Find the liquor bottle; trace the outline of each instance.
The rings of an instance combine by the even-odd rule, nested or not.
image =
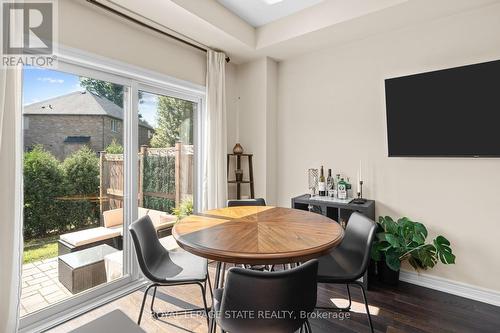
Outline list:
[[[335,191],[335,196],[333,197],[338,198],[338,188],[337,188],[341,178],[340,175],[341,174],[336,174],[335,185],[334,189]]]
[[[340,178],[342,179],[337,183],[337,193],[338,199],[347,199],[347,184],[344,180],[344,178]]]
[[[334,180],[332,176],[331,169],[328,169],[327,186],[327,196],[332,196],[333,194],[334,184]]]
[[[325,181],[324,172],[323,166],[321,166],[318,187],[319,196],[325,196],[326,194],[326,185]]]
[[[350,179],[348,176],[346,180],[347,197],[347,198],[352,197],[353,197],[352,194],[352,185],[350,181]]]

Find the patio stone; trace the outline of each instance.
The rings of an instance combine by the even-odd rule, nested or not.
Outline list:
[[[50,279],[49,277],[44,274],[40,277],[38,277],[32,280],[26,282],[31,286],[37,284],[41,284],[41,283],[46,281]]]
[[[22,288],[22,296],[23,298],[24,294],[27,294],[33,291],[37,291],[41,289],[42,288],[40,284],[37,284],[33,285],[28,286],[30,287]]]
[[[31,276],[37,273],[40,273],[40,271],[37,267],[33,267],[28,269],[23,269],[22,275],[25,276]]]
[[[46,296],[53,293],[60,291],[60,287],[55,284],[52,284],[52,285],[44,287],[40,289],[40,293],[42,296]]]
[[[25,300],[24,299],[36,294],[39,294],[39,289],[29,291],[25,291],[24,288],[21,296],[21,300]]]
[[[36,294],[31,296],[24,299],[23,301],[23,305],[28,312],[35,311],[41,308],[42,307],[47,303],[43,297],[40,294]]]
[[[57,291],[57,292],[51,294],[45,297],[46,301],[51,304],[55,303],[68,298],[72,296],[71,295],[67,293],[65,293],[61,291]]]
[[[48,280],[41,283],[42,287],[48,287],[54,285],[54,284],[53,280],[49,278]]]
[[[52,268],[53,270],[53,263],[47,263],[37,266],[39,270],[43,271],[41,272],[46,272],[51,270]]]
[[[73,296],[58,280],[58,266],[57,257],[48,259],[23,265],[22,288],[20,313],[23,317],[28,314],[39,310]]]

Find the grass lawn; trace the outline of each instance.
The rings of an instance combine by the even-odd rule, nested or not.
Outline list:
[[[58,253],[58,249],[57,242],[59,236],[51,236],[46,238],[39,238],[25,241],[24,246],[24,251],[23,260],[24,264],[51,258],[56,257]]]

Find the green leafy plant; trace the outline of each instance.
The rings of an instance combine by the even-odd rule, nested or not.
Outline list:
[[[111,143],[105,148],[106,153],[111,154],[123,154],[124,150],[122,145],[117,142],[115,138],[113,138]]]
[[[191,197],[185,199],[180,203],[179,207],[173,209],[173,214],[177,217],[177,221],[179,221],[183,218],[192,214],[193,210],[193,201]]]
[[[23,211],[24,215],[24,234],[27,239],[46,235],[56,229],[64,220],[64,214],[56,198],[65,194],[65,188],[64,184],[65,180],[64,172],[60,165],[58,160],[48,151],[44,149],[42,145],[35,145],[31,151],[25,153],[24,158],[24,207]]]
[[[64,218],[64,222],[58,230],[62,231],[65,229],[79,229],[97,224],[99,216],[99,207],[97,202],[91,199],[98,196],[99,190],[99,159],[94,151],[88,147],[84,146],[67,157],[61,164],[65,177],[65,197],[60,200],[61,208],[65,210]]]
[[[384,260],[389,268],[395,271],[399,270],[402,262],[407,260],[411,266],[417,270],[422,269],[426,269],[434,267],[439,261],[444,264],[455,264],[455,256],[452,252],[449,241],[443,236],[438,236],[430,243],[426,243],[426,239],[428,234],[426,227],[421,223],[412,221],[407,217],[403,217],[395,221],[390,216],[380,217],[378,223],[382,232],[377,233],[376,238],[372,246],[371,256],[373,260],[378,261]]]

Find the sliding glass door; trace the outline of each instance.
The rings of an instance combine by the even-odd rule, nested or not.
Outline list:
[[[198,103],[169,95],[165,90],[160,93],[150,91],[159,91],[152,88],[147,88],[138,91],[139,105],[139,114],[138,135],[140,147],[139,154],[140,171],[139,176],[139,217],[148,212],[152,217],[157,210],[163,212],[163,221],[158,217],[152,220],[163,235],[168,234],[167,230],[176,219],[172,214],[190,214],[193,208],[193,198],[195,178],[194,167],[195,154],[194,135],[194,122],[198,107]]]
[[[201,192],[198,187],[200,175],[198,164],[200,129],[198,120],[203,106],[203,94],[201,89],[195,90],[167,83],[170,78],[124,71],[108,71],[75,61],[65,62],[61,59],[58,70],[32,67],[25,67],[23,71],[23,111],[22,124],[23,158],[22,162],[23,186],[24,260],[22,273],[21,330],[30,330],[48,322],[56,323],[96,304],[140,285],[140,276],[127,226],[145,214],[150,216],[164,245],[171,246],[171,228],[178,215],[189,214],[197,203]]]
[[[23,217],[24,251],[22,275],[21,316],[25,317],[43,311],[82,294],[96,289],[124,276],[123,263],[123,240],[124,228],[123,207],[124,161],[123,152],[119,155],[107,154],[124,143],[124,130],[127,120],[125,116],[124,101],[130,91],[129,86],[102,79],[92,71],[84,75],[69,71],[59,71],[26,66],[23,70],[23,190],[24,194]]]

